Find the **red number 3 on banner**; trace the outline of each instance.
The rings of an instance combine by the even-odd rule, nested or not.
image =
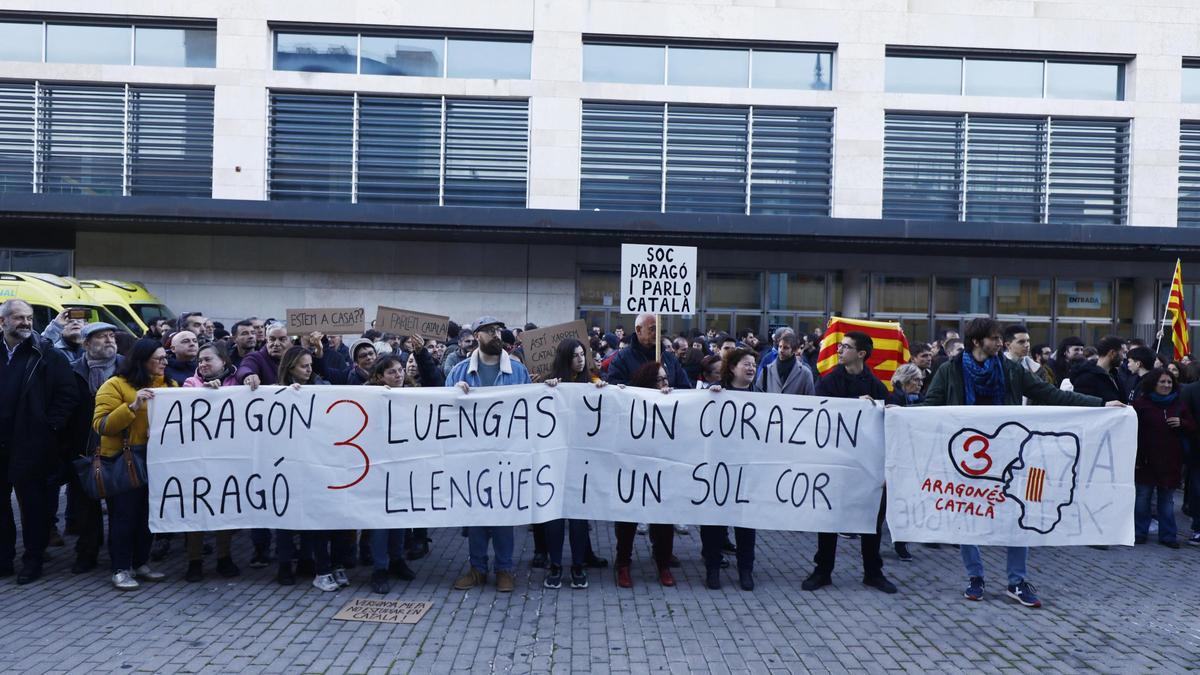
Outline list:
[[[970,456],[974,459],[982,460],[984,463],[982,468],[975,468],[968,466],[966,461],[960,461],[959,465],[962,470],[969,475],[974,476],[980,476],[986,474],[991,468],[993,463],[992,459],[988,453],[989,445],[988,439],[981,435],[976,434],[969,437],[963,442],[963,451],[970,454],[974,445],[982,446]]]
[[[365,463],[362,473],[353,481],[343,485],[328,485],[327,489],[336,490],[349,488],[361,482],[366,476],[370,468],[370,460],[366,451],[354,442],[365,429],[368,423],[368,415],[362,405],[355,401],[344,399],[333,402],[327,409],[326,414],[330,412],[337,406],[341,404],[350,404],[356,407],[362,415],[362,425],[355,434],[348,439],[334,443],[335,446],[353,447],[360,453]]]

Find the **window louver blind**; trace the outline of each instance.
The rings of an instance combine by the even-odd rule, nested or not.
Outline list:
[[[660,104],[584,103],[582,116],[581,209],[660,211],[662,206],[663,138],[664,106]]]
[[[964,159],[964,118],[959,116],[904,114],[888,113],[885,122],[884,165],[884,194],[883,215],[887,218],[945,220],[959,220],[961,215],[962,183],[962,167]]]
[[[1052,120],[1051,130],[1048,222],[1056,223],[1122,224],[1126,222],[1128,197],[1129,121],[1073,120]]]
[[[814,216],[829,216],[832,186],[832,153],[833,111],[820,111],[762,108],[755,107],[752,112],[752,139],[750,212],[756,214]]]
[[[1045,187],[1046,121],[1041,119],[991,118],[972,116],[969,121],[967,147],[966,221],[1040,222],[1044,205]]]
[[[32,192],[34,183],[35,101],[35,88],[33,83],[0,83],[0,192]]]
[[[728,108],[667,105],[666,211],[733,213],[745,212],[746,204],[746,182],[748,110],[743,108]]]
[[[273,93],[271,97],[268,192],[271,199],[292,200],[350,201],[352,195],[354,120],[354,99],[352,95],[329,95]]]
[[[526,101],[446,99],[444,205],[522,207],[526,205],[528,138],[528,106]]]
[[[439,205],[441,146],[442,109],[440,99],[359,96],[358,202],[386,202],[428,205]]]
[[[40,171],[39,190],[44,193],[102,195],[122,195],[124,187],[125,93],[123,87],[95,87],[71,85],[41,85],[38,92],[38,132],[37,136]]]
[[[212,197],[213,128],[213,92],[209,90],[173,89],[131,87],[129,103],[129,194]]]
[[[1180,139],[1178,217],[1178,225],[1182,227],[1200,227],[1200,121],[1181,121]]]

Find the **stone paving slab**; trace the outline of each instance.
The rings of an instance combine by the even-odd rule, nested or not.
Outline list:
[[[1030,552],[1030,575],[1046,605],[1040,610],[1025,609],[1003,596],[1003,550],[985,549],[985,565],[992,578],[986,599],[978,604],[962,600],[963,572],[957,548],[913,546],[914,563],[897,561],[885,536],[885,571],[901,589],[891,597],[862,585],[858,541],[841,539],[834,585],[811,593],[800,590],[817,543],[809,533],[759,532],[754,593],[738,590],[735,570],[725,570],[722,591],[706,590],[697,529],[676,538],[676,552],[683,562],[675,589],[658,586],[646,536],[636,538],[633,590],[617,589],[610,569],[593,571],[589,590],[541,588],[542,571],[529,569],[533,537],[518,527],[516,592],[500,595],[491,587],[459,593],[450,587],[465,566],[467,545],[457,529],[434,529],[432,555],[412,564],[419,578],[410,583],[397,582],[388,598],[435,603],[418,625],[400,625],[334,621],[332,616],[353,597],[371,597],[366,567],[350,570],[352,586],[336,593],[322,593],[301,580],[292,588],[276,586],[272,569],[250,570],[248,536],[235,536],[235,558],[244,573],[233,581],[216,577],[210,555],[204,583],[186,584],[181,537],[159,569],[169,574],[168,581],[125,594],[112,588],[104,571],[72,576],[72,548],[53,548],[42,581],[18,587],[12,577],[0,580],[0,610],[5,638],[0,644],[0,673],[437,673],[470,672],[537,673],[849,673],[968,671],[975,673],[1176,672],[1197,668],[1200,649],[1200,546],[1171,550],[1161,546],[1038,549]],[[614,547],[611,525],[597,522],[591,533],[598,553],[611,559]]]

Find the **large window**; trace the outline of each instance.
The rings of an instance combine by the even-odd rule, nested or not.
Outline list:
[[[929,94],[1102,100],[1124,100],[1124,56],[1075,61],[1066,58],[1048,57],[1032,54],[1018,59],[1010,51],[1000,55],[978,54],[965,55],[927,50],[889,49],[885,67],[885,90],[889,92]]]
[[[1180,122],[1179,187],[1177,220],[1180,227],[1200,227],[1200,121],[1185,121]]]
[[[692,86],[746,87],[809,90],[829,90],[832,82],[832,50],[824,47],[751,47],[685,44],[657,44],[642,42],[623,43],[597,38],[585,38],[583,74],[583,81]]]
[[[212,22],[134,22],[115,20],[103,23],[56,19],[43,21],[31,20],[0,21],[0,60],[37,62],[192,67],[214,67],[216,59],[216,28]]]
[[[1006,117],[990,115],[955,115],[896,112],[886,114],[884,158],[884,218],[1055,223],[1125,224],[1128,206],[1129,158],[1129,122],[1124,120]]]
[[[527,101],[273,92],[270,97],[269,167],[268,193],[271,199],[403,203],[421,205],[502,206],[525,207],[528,142],[528,106]]]
[[[68,250],[52,250],[0,248],[0,271],[47,273],[62,276],[71,276],[73,272],[73,252]]]
[[[99,195],[156,195],[212,197],[213,90],[113,85],[96,86],[34,82],[0,82],[0,192],[65,193]]]
[[[830,215],[832,174],[832,111],[780,108],[584,102],[580,208],[587,209],[709,212],[790,215]]]
[[[352,73],[405,76],[499,79],[529,79],[531,63],[531,35],[463,35],[425,30],[386,32],[338,32],[282,28],[274,33],[274,70],[311,72]]]
[[[1193,60],[1184,60],[1182,72],[1182,76],[1181,99],[1183,103],[1200,103],[1200,62]]]

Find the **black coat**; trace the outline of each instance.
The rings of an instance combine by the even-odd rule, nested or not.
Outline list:
[[[33,352],[26,364],[16,402],[0,402],[4,405],[15,404],[12,435],[8,450],[8,481],[13,482],[28,480],[42,480],[56,473],[61,468],[62,448],[67,439],[66,427],[79,399],[78,393],[67,358],[48,341],[35,333],[30,339]]]
[[[71,363],[71,369],[78,396],[78,401],[67,423],[64,438],[62,457],[65,461],[70,461],[76,457],[87,455],[93,451],[99,443],[99,436],[92,427],[95,405],[95,392],[90,389],[89,372],[85,357]],[[117,354],[114,366],[114,374],[120,371],[124,362],[124,357]]]
[[[610,363],[607,372],[606,381],[611,384],[628,384],[630,378],[641,366],[654,361],[654,348],[646,349],[636,339],[633,343],[617,352]],[[677,389],[690,389],[695,387],[695,383],[689,379],[687,374],[675,356],[668,349],[662,352],[663,366],[671,387]]]
[[[1097,397],[1106,402],[1114,400],[1124,402],[1128,399],[1128,394],[1112,375],[1095,363],[1086,362],[1070,372],[1071,385],[1076,392]]]
[[[816,395],[838,398],[859,398],[865,394],[876,400],[885,400],[889,394],[884,384],[866,367],[857,375],[853,375],[847,372],[844,366],[839,364],[816,383]]]

